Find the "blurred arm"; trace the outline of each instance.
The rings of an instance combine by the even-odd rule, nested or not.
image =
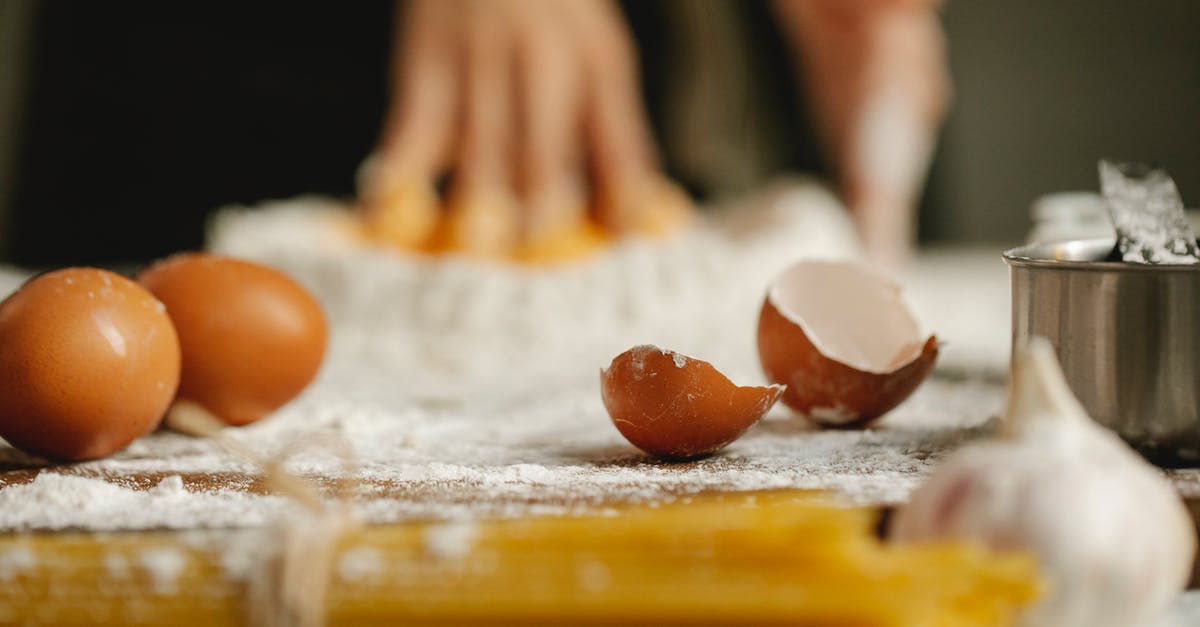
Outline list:
[[[945,115],[950,95],[943,36],[936,12],[937,0],[775,0],[775,6],[782,26],[799,58],[807,92],[828,160],[835,169],[842,197],[853,214],[869,255],[878,263],[901,264],[910,256],[915,237],[915,212],[938,131]]]
[[[485,256],[506,256],[518,244],[552,240],[575,231],[586,218],[590,198],[597,221],[614,231],[654,230],[655,208],[663,204],[655,194],[671,187],[662,185],[649,124],[641,102],[636,49],[617,5],[611,0],[413,0],[399,5],[391,103],[376,153],[363,178],[359,196],[387,239],[401,247],[415,248],[430,240],[442,216],[433,183],[449,178],[443,234],[450,248]]]

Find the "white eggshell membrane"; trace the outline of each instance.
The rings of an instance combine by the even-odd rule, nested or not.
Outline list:
[[[805,261],[793,265],[780,275],[769,291],[768,299],[786,319],[798,325],[823,356],[865,372],[880,374],[893,372],[920,357],[925,337],[910,307],[903,299],[899,285],[884,275],[862,263],[842,261]]]

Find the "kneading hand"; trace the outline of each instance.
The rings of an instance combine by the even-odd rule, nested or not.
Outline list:
[[[485,255],[502,254],[523,241],[551,238],[580,224],[591,206],[599,223],[616,232],[646,226],[654,197],[666,189],[657,173],[656,156],[641,101],[635,51],[619,10],[608,0],[412,0],[398,12],[392,97],[379,146],[360,182],[361,198],[396,245],[419,246],[431,237],[451,240],[442,245]],[[445,217],[433,183],[448,176]]]

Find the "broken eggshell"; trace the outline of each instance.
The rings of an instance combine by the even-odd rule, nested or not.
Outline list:
[[[668,459],[688,459],[713,453],[737,439],[776,403],[783,391],[782,386],[737,386],[709,363],[651,345],[640,345],[614,357],[610,367],[600,372],[602,400],[615,426],[631,443],[649,454]]]
[[[935,336],[924,336],[909,306],[902,299],[899,285],[862,263],[829,261],[804,261],[789,267],[772,283],[761,311],[758,328],[758,347],[761,364],[769,380],[787,386],[782,398],[789,407],[822,426],[845,428],[865,426],[905,400],[932,370],[939,349]]]

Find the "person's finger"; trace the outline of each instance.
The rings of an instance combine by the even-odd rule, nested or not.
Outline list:
[[[465,74],[462,86],[463,109],[460,124],[462,135],[458,149],[456,183],[470,187],[506,186],[513,108],[511,82],[511,68],[510,41],[504,14],[488,1],[472,3],[473,9],[463,16],[465,36],[461,50]]]
[[[892,264],[903,259],[915,240],[913,216],[936,137],[949,97],[941,35],[933,2],[889,0],[859,0],[855,2],[780,0],[775,3],[784,25],[804,61],[812,105],[829,160],[836,172],[841,195],[855,218],[868,253],[877,260]]]
[[[609,2],[581,2],[579,15],[584,21],[578,27],[583,38],[585,68],[585,128],[599,221],[611,229],[621,231],[635,228],[646,208],[642,199],[647,180],[656,176],[656,158],[645,110],[641,100],[636,58],[632,42],[614,7]]]
[[[503,7],[498,3],[483,1],[474,4],[460,19],[465,19],[462,55],[465,72],[462,86],[463,116],[460,121],[461,135],[451,193],[450,244],[468,254],[491,257],[506,255],[516,242],[519,227],[515,195],[511,185],[512,132],[515,115],[513,102],[511,41]]]
[[[448,11],[449,3],[432,0],[415,0],[397,11],[395,20],[390,101],[378,147],[359,169],[357,183],[360,202],[364,211],[367,236],[388,245],[408,249],[424,247],[433,235],[440,216],[439,200],[433,185],[452,147],[457,75],[449,35],[454,15]]]
[[[454,3],[443,0],[415,0],[407,5],[407,11],[398,11],[396,30],[399,39],[394,47],[392,79],[393,98],[387,113],[377,155],[380,162],[381,176],[402,176],[433,181],[450,158],[454,147],[454,125],[458,110],[458,84],[461,78],[453,48],[452,21],[460,18],[452,12]]]
[[[552,236],[579,223],[586,215],[581,156],[582,123],[580,74],[577,70],[578,48],[564,29],[563,4],[538,0],[518,0],[527,4],[537,4],[522,13],[526,18],[519,28],[516,42],[519,120],[517,185],[524,205],[523,235],[529,240]]]

